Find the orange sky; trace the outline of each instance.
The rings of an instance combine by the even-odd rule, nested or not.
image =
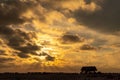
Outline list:
[[[120,66],[119,62],[120,58],[120,28],[119,24],[120,19],[119,3],[120,1],[108,0],[20,0],[16,1],[16,0],[10,1],[0,1],[0,45],[1,43],[0,50],[0,72],[28,72],[32,71],[43,72],[78,72],[82,66],[96,66],[99,71],[106,72],[120,72]]]

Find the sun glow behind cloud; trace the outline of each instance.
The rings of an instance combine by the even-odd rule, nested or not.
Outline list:
[[[102,12],[102,10],[104,14],[104,10],[102,6],[105,1],[103,0],[73,0],[75,1],[70,0],[70,1],[66,0],[62,1],[56,0],[57,1],[38,0],[29,0],[31,1],[25,0],[18,1],[17,3],[16,0],[14,5],[14,0],[9,6],[6,2],[1,3],[0,7],[1,7],[0,11],[2,16],[0,20],[2,25],[3,24],[0,28],[0,56],[1,54],[0,61],[3,63],[0,63],[1,67],[0,71],[5,72],[6,70],[9,71],[19,71],[24,70],[25,72],[32,71],[44,71],[63,72],[61,71],[68,72],[78,72],[80,67],[83,66],[89,65],[93,65],[97,66],[100,70],[105,71],[110,71],[110,69],[115,69],[115,72],[118,71],[120,66],[119,61],[119,54],[120,50],[119,49],[120,47],[119,34],[116,35],[111,33],[113,28],[114,27],[110,26],[110,33],[107,26],[99,24],[99,20],[102,20],[102,17],[97,19],[93,16],[91,15],[95,14],[95,16],[101,16],[101,14],[97,14],[97,12]],[[10,13],[6,11],[3,13],[4,8],[5,10],[11,5],[11,9],[9,9]],[[12,15],[12,9],[16,13],[16,15]],[[20,10],[16,9],[16,5],[17,6],[21,9]],[[115,33],[119,33],[119,28],[117,32],[116,30]],[[95,28],[94,25],[97,24]],[[9,16],[13,16],[12,18]],[[99,26],[100,25],[101,27],[96,27]],[[105,29],[101,28],[104,27]],[[15,4],[20,4],[18,5]],[[4,19],[9,19],[7,20]],[[90,26],[92,25],[93,27]],[[106,32],[103,31],[105,30]]]

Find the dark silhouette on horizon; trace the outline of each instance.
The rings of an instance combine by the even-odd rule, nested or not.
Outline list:
[[[15,72],[17,73],[8,73],[10,72],[4,73],[0,73],[0,80],[120,80],[120,74],[118,73],[104,73],[96,72],[97,70],[98,69],[94,66],[85,66],[81,68],[81,73],[83,74],[77,73],[65,73],[59,72],[61,73],[46,72],[36,72],[20,73]]]
[[[95,66],[85,66],[81,68],[81,73],[84,74],[96,73],[97,69]]]

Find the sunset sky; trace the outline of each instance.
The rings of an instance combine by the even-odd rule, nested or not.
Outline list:
[[[0,57],[0,72],[36,72],[80,72],[80,68],[83,66],[97,66],[98,71],[105,72],[120,72],[120,0],[0,0]]]

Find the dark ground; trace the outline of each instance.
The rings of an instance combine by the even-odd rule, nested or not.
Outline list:
[[[90,74],[86,74],[72,73],[42,73],[36,72],[32,73],[28,72],[30,73],[0,73],[0,80],[120,80],[120,73],[102,73]]]

